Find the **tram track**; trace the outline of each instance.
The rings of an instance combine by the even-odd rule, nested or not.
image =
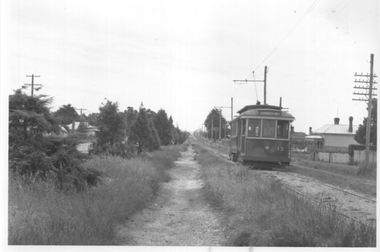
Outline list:
[[[369,222],[366,223],[350,216],[341,212],[337,211],[335,206],[325,202],[316,200],[296,190],[295,189],[285,185],[282,185],[282,186],[293,193],[294,193],[303,197],[310,201],[311,201],[319,205],[322,205],[327,208],[334,211],[339,215],[352,221],[353,221],[358,224],[366,225],[366,226],[371,228],[376,229],[373,224],[376,224],[376,219],[372,222],[373,221]]]
[[[278,179],[282,184],[284,189],[308,200],[319,206],[323,206],[333,210],[339,215],[353,221],[367,226],[376,229],[376,199],[368,197],[359,193],[341,188],[321,181],[313,177],[276,169],[272,170],[264,169],[266,170],[253,170],[258,174],[268,177],[270,179]],[[223,159],[227,162],[233,164],[237,164],[230,160],[228,155],[224,153],[221,146],[211,144],[209,146],[202,145],[209,150],[215,155]],[[297,167],[299,168],[312,169],[308,167]],[[237,165],[241,163],[239,161]]]
[[[328,184],[321,182],[314,178],[296,174],[290,174],[285,172],[262,170],[257,173],[259,173],[270,178],[279,180],[285,189],[305,198],[319,205],[322,205],[335,211],[340,215],[354,221],[376,229],[376,205],[377,201],[368,197]]]
[[[331,188],[335,190],[343,192],[344,194],[348,194],[365,200],[369,201],[373,203],[376,203],[377,201],[373,199],[366,197],[362,195],[357,194],[332,185],[326,184],[323,185],[330,188]],[[284,175],[296,177],[297,176],[291,173],[283,173]]]

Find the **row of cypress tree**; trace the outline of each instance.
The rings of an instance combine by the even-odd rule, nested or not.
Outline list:
[[[180,144],[184,142],[189,135],[186,131],[181,131],[178,127],[174,127],[172,117],[168,118],[165,110],[161,109],[156,113],[149,109],[145,109],[142,104],[138,111],[130,107],[123,112],[119,112],[118,107],[118,103],[107,100],[99,109],[99,114],[97,115],[95,123],[99,129],[96,133],[96,142],[94,146],[94,153],[109,153],[113,155],[119,155],[125,157],[129,157],[135,154],[139,154],[144,151],[151,151],[159,149],[161,145]]]
[[[10,178],[19,178],[28,183],[43,180],[51,180],[61,189],[67,191],[80,191],[90,185],[95,185],[100,181],[102,174],[92,169],[83,169],[80,164],[90,156],[80,153],[77,149],[78,144],[87,140],[88,135],[81,133],[70,134],[65,137],[59,136],[63,126],[68,122],[67,117],[63,117],[60,113],[49,111],[53,99],[45,95],[30,96],[17,89],[9,98],[9,137],[8,162],[10,174]],[[125,157],[130,157],[143,151],[151,151],[157,149],[162,145],[166,145],[174,143],[182,143],[188,136],[187,132],[181,131],[178,127],[174,127],[172,119],[168,118],[165,111],[161,110],[156,113],[150,110],[146,110],[142,105],[138,111],[129,107],[125,112],[119,112],[118,104],[107,100],[99,109],[99,113],[92,117],[98,128],[93,149],[98,153],[108,153]],[[65,109],[71,109],[67,105]]]

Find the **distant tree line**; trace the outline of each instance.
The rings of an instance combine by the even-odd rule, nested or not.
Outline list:
[[[138,111],[129,106],[124,112],[119,112],[118,103],[107,100],[99,106],[99,113],[93,113],[87,116],[83,114],[79,116],[72,104],[64,105],[54,112],[49,111],[52,99],[45,95],[30,96],[17,89],[9,98],[9,172],[26,182],[33,182],[39,180],[53,180],[60,189],[67,191],[79,191],[88,186],[96,185],[100,180],[102,174],[95,170],[82,168],[81,163],[90,156],[77,151],[77,145],[88,138],[84,124],[80,124],[78,130],[63,137],[62,133],[69,129],[68,125],[75,121],[87,121],[97,129],[93,143],[95,154],[105,154],[116,155],[129,158],[144,151],[153,151],[159,149],[161,145],[182,144],[190,134],[185,131],[181,131],[178,127],[174,127],[172,117],[168,118],[165,110],[161,109],[156,113],[141,106]]]
[[[205,126],[207,131],[205,137],[211,139],[211,132],[213,132],[212,137],[215,140],[219,138],[219,129],[221,129],[221,138],[225,138],[230,134],[230,130],[227,126],[227,122],[223,115],[222,115],[220,110],[213,108],[209,113],[206,118],[204,122],[204,126]],[[218,121],[222,121],[221,122],[220,128],[219,126],[220,122]]]

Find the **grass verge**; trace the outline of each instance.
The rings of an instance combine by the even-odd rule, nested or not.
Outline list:
[[[369,169],[365,169],[361,166],[353,166],[349,165],[328,163],[316,161],[307,160],[299,156],[292,156],[292,166],[287,168],[287,172],[292,172],[316,178],[323,182],[327,183],[344,188],[351,189],[360,193],[365,194],[369,196],[376,197],[376,166],[374,166]]]
[[[127,160],[116,157],[97,157],[85,163],[85,167],[90,167],[103,172],[107,175],[102,185],[77,194],[65,195],[56,190],[54,186],[47,182],[43,182],[27,185],[22,184],[18,179],[9,178],[9,211],[8,244],[13,245],[107,245],[128,244],[129,240],[122,240],[118,236],[116,226],[137,210],[141,208],[152,198],[159,188],[160,183],[170,180],[166,170],[174,166],[174,162],[180,155],[181,146],[172,146],[170,147],[163,147],[158,151],[144,155],[135,159]]]
[[[376,232],[373,228],[349,222],[338,214],[335,207],[330,208],[312,203],[301,197],[286,191],[278,181],[272,181],[264,180],[246,167],[226,163],[212,155],[206,150],[194,144],[197,154],[197,160],[202,166],[202,178],[204,182],[203,191],[208,201],[215,207],[221,209],[224,213],[225,234],[228,239],[225,245],[230,246],[286,246],[293,247],[297,246],[308,247],[326,246],[331,247],[376,247]]]

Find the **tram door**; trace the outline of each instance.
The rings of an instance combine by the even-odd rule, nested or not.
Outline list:
[[[239,146],[240,152],[243,156],[245,153],[245,144],[246,140],[245,142],[246,134],[246,119],[241,119],[240,124],[240,130],[241,134],[239,134],[240,141],[240,145]]]

